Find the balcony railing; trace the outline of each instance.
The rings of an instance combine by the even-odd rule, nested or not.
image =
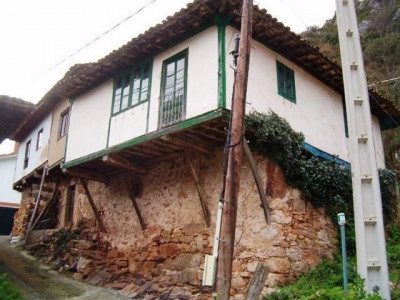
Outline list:
[[[161,100],[160,113],[160,127],[164,127],[180,122],[184,117],[184,110],[185,100],[184,89],[182,88],[173,92],[163,95]]]

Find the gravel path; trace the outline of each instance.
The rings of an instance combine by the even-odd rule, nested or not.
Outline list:
[[[120,296],[117,292],[83,283],[61,274],[43,265],[34,258],[25,252],[10,246],[8,236],[0,236],[0,273],[4,273],[8,274],[8,278],[12,281],[28,300],[44,299],[45,300],[72,299],[88,299],[105,300],[128,299]]]

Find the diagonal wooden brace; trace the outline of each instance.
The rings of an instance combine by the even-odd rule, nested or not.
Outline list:
[[[106,233],[106,229],[104,224],[96,207],[92,197],[88,188],[87,183],[85,179],[81,177],[80,180],[85,191],[85,193],[88,199],[92,209],[99,224],[101,229],[104,233]]]
[[[185,153],[185,157],[187,162],[189,166],[193,177],[195,181],[196,187],[198,192],[201,205],[206,225],[207,225],[208,228],[210,225],[210,213],[206,204],[204,192],[199,182],[199,179],[195,168],[193,163],[190,158],[189,154],[186,150]]]

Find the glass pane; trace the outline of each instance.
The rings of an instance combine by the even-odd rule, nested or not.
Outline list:
[[[139,89],[140,87],[140,77],[136,78],[136,76],[133,82],[133,89],[134,91]]]
[[[132,105],[134,105],[138,103],[139,101],[139,91],[137,90],[133,92],[132,97]]]
[[[175,72],[175,62],[171,62],[173,63],[169,63],[167,66],[167,76],[173,75]]]
[[[185,59],[184,57],[180,59],[177,61],[177,70],[183,70],[185,67]]]
[[[117,101],[117,98],[114,102],[113,111],[113,113],[115,113],[119,112],[120,108],[120,99],[119,97]]]
[[[169,88],[175,85],[175,76],[173,75],[166,78],[166,88]]]

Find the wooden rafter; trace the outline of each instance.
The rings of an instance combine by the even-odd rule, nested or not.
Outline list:
[[[104,183],[108,183],[107,177],[102,174],[99,172],[91,170],[88,170],[80,168],[73,168],[71,169],[63,169],[63,173],[70,176],[75,177],[79,177],[95,181]]]
[[[106,155],[102,157],[102,160],[106,163],[118,168],[126,169],[127,170],[141,174],[145,174],[147,172],[142,168],[140,167],[135,165],[129,160],[120,156],[114,155]]]

